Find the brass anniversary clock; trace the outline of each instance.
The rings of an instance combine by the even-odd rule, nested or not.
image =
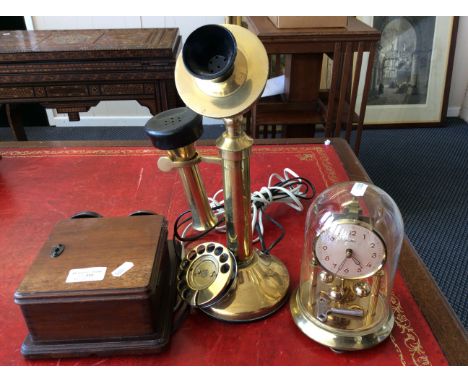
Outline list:
[[[291,298],[290,304],[292,315],[296,324],[308,337],[335,350],[342,351],[360,350],[376,345],[386,339],[392,330],[394,319],[390,304],[391,291],[403,237],[403,224],[400,212],[394,201],[381,189],[371,184],[360,182],[348,182],[335,185],[324,191],[310,207],[306,221],[304,253],[302,260],[300,286]]]

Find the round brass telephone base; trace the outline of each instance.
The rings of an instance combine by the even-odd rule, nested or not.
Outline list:
[[[329,347],[336,352],[362,350],[375,346],[384,341],[390,334],[394,324],[394,316],[392,311],[390,310],[384,319],[368,329],[351,331],[335,329],[325,325],[317,319],[306,313],[299,298],[299,289],[295,290],[290,299],[290,308],[292,316],[296,324],[304,334],[313,340],[321,344]]]
[[[208,315],[219,320],[230,322],[248,322],[258,320],[267,317],[275,312],[287,301],[289,286],[289,275],[287,270],[283,263],[275,257],[270,255],[266,255],[254,248],[252,261],[247,264],[239,264],[237,274],[236,283],[228,293],[217,303],[201,310]]]

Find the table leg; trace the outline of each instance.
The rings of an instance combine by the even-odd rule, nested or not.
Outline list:
[[[342,128],[342,121],[345,108],[345,105],[347,102],[346,96],[348,92],[349,87],[349,83],[352,71],[352,62],[353,56],[352,43],[346,43],[344,58],[341,64],[341,78],[337,81],[339,82],[339,86],[338,105],[336,115],[336,124],[334,134],[332,133],[333,136],[340,136]]]
[[[323,60],[323,53],[317,54],[296,54],[286,55],[285,68],[285,94],[287,102],[293,102],[310,103],[312,105],[317,102],[319,95],[322,62]],[[286,127],[286,137],[313,137],[315,134],[315,125],[295,125]]]
[[[285,91],[287,101],[298,102],[317,101],[319,94],[322,60],[323,62],[323,53],[318,54],[296,54],[286,55],[285,76]]]
[[[6,104],[6,113],[9,125],[15,137],[19,141],[26,141],[28,140],[26,135],[22,121],[21,115],[19,111],[19,105],[15,104]]]
[[[374,60],[376,48],[375,44],[373,44],[370,49],[364,86],[360,109],[359,116],[358,124],[356,134],[356,139],[354,149],[355,154],[358,155],[360,146],[362,132],[367,102],[368,94],[370,86],[372,71]]]
[[[345,140],[349,142],[351,135],[353,124],[354,117],[355,111],[354,113],[356,103],[357,95],[360,79],[361,70],[362,62],[364,48],[362,42],[359,42],[358,46],[357,59],[356,58],[354,77],[352,82],[352,86],[353,86],[352,90],[346,127]]]
[[[341,72],[342,56],[343,56],[341,43],[336,42],[334,47],[333,58],[333,63],[332,76],[330,90],[328,96],[327,110],[325,118],[326,125],[325,128],[325,137],[332,137],[334,132],[333,125],[335,113],[336,95],[339,91],[338,85]]]

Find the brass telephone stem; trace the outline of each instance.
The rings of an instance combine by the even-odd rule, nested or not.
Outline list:
[[[178,170],[185,194],[192,212],[192,228],[199,231],[204,231],[216,226],[217,220],[212,211],[207,198],[206,193],[200,174],[199,169],[197,164],[194,165],[178,168]],[[191,144],[187,146],[168,151],[168,154],[171,160],[176,161],[185,161],[193,159],[198,155],[194,145]]]
[[[223,180],[227,242],[227,247],[235,254],[238,261],[242,263],[251,259],[252,255],[251,205],[250,180],[250,152],[254,141],[245,133],[244,129],[242,116],[237,116],[224,119],[226,130],[216,143],[222,159],[223,169]]]

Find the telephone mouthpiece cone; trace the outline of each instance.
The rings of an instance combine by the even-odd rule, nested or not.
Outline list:
[[[182,51],[182,57],[185,68],[192,76],[202,80],[215,80],[219,81],[229,78],[232,74],[237,53],[237,46],[236,41],[232,33],[227,29],[218,25],[206,25],[197,29],[187,38]]]
[[[225,24],[227,25],[205,25],[192,32],[187,39],[176,63],[175,74],[176,87],[180,96],[187,106],[199,114],[214,118],[226,118],[241,114],[250,108],[262,93],[268,76],[268,57],[265,49],[259,38],[243,27]]]

